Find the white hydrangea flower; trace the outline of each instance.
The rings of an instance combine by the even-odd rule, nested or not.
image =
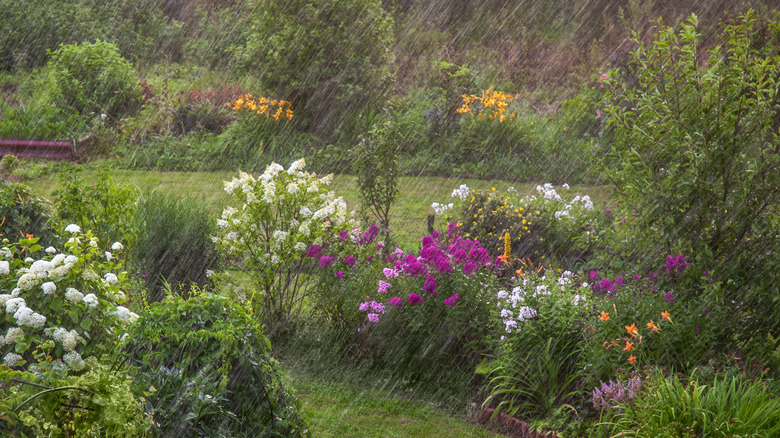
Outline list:
[[[287,192],[290,194],[296,194],[299,190],[299,186],[295,183],[289,183],[286,187]]]
[[[51,282],[46,282],[41,285],[42,290],[45,295],[50,295],[54,293],[57,289],[57,287],[55,283]]]
[[[94,308],[98,305],[98,299],[96,295],[92,293],[89,294],[83,297],[83,302],[87,304],[89,307]]]
[[[16,343],[16,339],[26,336],[23,329],[19,327],[12,327],[7,330],[4,341],[4,344],[8,345]]]
[[[66,259],[66,255],[65,255],[61,253],[56,255],[52,258],[51,262],[55,267],[61,265],[64,261]]]
[[[51,270],[55,267],[52,263],[46,260],[36,260],[30,267],[30,273],[37,274],[43,273],[44,274]]]
[[[22,307],[17,310],[14,314],[14,318],[19,326],[26,326],[35,329],[41,328],[45,325],[46,317],[35,312],[28,307]]]
[[[289,168],[289,173],[297,172],[304,168],[306,165],[305,159],[303,158],[302,158],[292,163]]]
[[[79,259],[77,256],[73,255],[69,255],[65,257],[64,262],[66,264],[75,264]]]
[[[96,281],[100,279],[98,275],[91,269],[85,269],[82,273],[81,277],[86,281]]]
[[[113,257],[112,253],[108,251],[105,251],[105,256],[107,261],[111,261]]]
[[[123,244],[117,241],[112,244],[111,249],[114,251],[120,251],[124,249],[124,248]]]
[[[55,254],[57,251],[54,247],[50,246],[45,249],[45,251],[46,253],[51,254]]]
[[[75,371],[79,371],[85,368],[85,363],[80,354],[74,351],[69,351],[63,356],[63,360],[69,367]]]
[[[77,344],[78,340],[78,333],[74,330],[69,331],[65,328],[59,327],[53,332],[52,336],[55,341],[61,344],[66,351],[74,350]]]
[[[0,260],[0,275],[6,275],[10,273],[10,264],[9,262],[4,260]]]
[[[89,241],[89,245],[94,248],[97,248],[98,244],[94,239]]]
[[[217,225],[221,228],[227,228],[229,224],[228,225],[228,221],[221,219],[217,219]]]
[[[76,289],[71,287],[67,288],[65,294],[65,298],[70,302],[74,304],[78,304],[79,303],[83,300],[84,296],[85,295]]]
[[[6,258],[12,258],[13,256],[13,255],[8,247],[2,247],[2,249],[0,249],[0,255],[1,255]]]
[[[112,285],[117,283],[118,281],[118,277],[114,273],[110,273],[110,272],[105,274],[105,279],[107,283],[112,284]]]
[[[114,312],[115,316],[123,322],[126,323],[130,323],[134,322],[138,319],[138,315],[123,306],[118,306]]]
[[[31,263],[35,261],[32,257],[26,257],[24,261],[26,262],[24,263]]]
[[[64,231],[68,233],[77,233],[81,232],[81,229],[78,225],[74,224],[70,224],[68,225],[67,225]]]
[[[81,241],[80,239],[75,237],[71,237],[68,241],[69,244],[77,244],[77,245],[81,243]]]
[[[12,289],[11,294],[12,297],[18,297],[20,294],[21,289],[19,287],[15,287],[17,288]]]
[[[12,299],[14,297],[10,294],[0,294],[0,307],[4,308],[8,300]]]
[[[12,298],[7,301],[5,306],[5,310],[7,314],[14,315],[17,310],[21,308],[26,307],[26,301],[20,297]]]
[[[3,360],[5,364],[9,367],[13,367],[17,365],[17,363],[23,360],[22,356],[18,354],[10,352],[4,356]]]

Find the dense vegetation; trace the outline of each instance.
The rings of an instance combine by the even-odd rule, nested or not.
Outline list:
[[[0,109],[0,138],[71,139],[90,133],[93,147],[80,161],[101,160],[101,172],[82,176],[83,164],[28,162],[7,154],[0,161],[0,431],[16,436],[308,436],[312,428],[279,364],[383,390],[404,390],[462,416],[471,405],[493,416],[513,415],[560,436],[772,436],[777,433],[780,366],[780,297],[777,293],[780,227],[780,13],[767,2],[660,2],[575,0],[569,2],[316,0],[228,0],[0,1]],[[224,187],[228,196],[218,204],[117,182],[109,170],[118,169],[238,172]],[[399,185],[400,176],[447,175],[455,190],[429,207],[438,218],[422,236],[389,219],[400,198],[416,189]],[[357,205],[348,205],[329,177],[314,173],[354,174]],[[502,188],[476,189],[459,182],[462,177],[506,180]],[[35,183],[62,170],[53,193],[35,193]],[[610,188],[608,199],[591,199],[598,183]],[[530,194],[512,187],[531,182]]]

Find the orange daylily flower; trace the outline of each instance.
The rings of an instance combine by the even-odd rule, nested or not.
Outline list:
[[[636,349],[633,347],[633,343],[626,341],[626,345],[623,350],[624,351],[630,351]]]
[[[601,312],[601,316],[599,319],[603,321],[609,321],[609,313],[602,311]]]
[[[670,322],[672,322],[670,318],[670,314],[668,312],[664,311],[661,314],[662,318],[666,319]]]
[[[632,355],[632,356],[629,357],[628,360],[632,365],[636,362],[636,357]]]
[[[630,326],[625,326],[626,331],[627,329],[628,334],[632,336],[633,337],[637,337],[638,335],[638,330],[634,323]]]
[[[649,329],[654,333],[660,331],[660,327],[656,326],[653,320],[650,321],[650,322],[646,324],[648,329]]]

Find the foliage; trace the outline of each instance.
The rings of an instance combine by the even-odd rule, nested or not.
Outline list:
[[[780,402],[769,383],[760,379],[752,381],[737,373],[727,373],[715,379],[709,385],[701,381],[700,376],[693,372],[686,383],[676,376],[650,381],[648,390],[641,393],[635,405],[624,406],[622,414],[618,415],[604,427],[612,435],[643,437],[674,437],[703,436],[721,437],[744,436],[773,436],[780,432]]]
[[[0,103],[3,113],[0,119],[0,137],[12,139],[27,139],[70,140],[80,137],[87,129],[84,121],[78,115],[50,105],[27,105],[13,106]]]
[[[223,255],[233,262],[233,266],[251,278],[252,289],[241,293],[251,303],[259,317],[271,327],[285,324],[297,316],[311,286],[305,279],[312,267],[305,255],[311,245],[322,245],[331,240],[333,235],[347,228],[346,202],[326,190],[332,179],[332,175],[321,178],[303,171],[306,162],[302,159],[292,163],[288,170],[274,163],[257,179],[241,171],[239,177],[225,183],[225,189],[233,198],[234,205],[226,208],[217,223],[221,229],[216,241],[217,247]],[[229,280],[224,275],[221,280]]]
[[[107,168],[99,171],[95,182],[90,185],[75,172],[62,173],[58,184],[59,188],[52,193],[54,205],[58,219],[63,223],[74,223],[85,229],[92,230],[95,235],[101,236],[105,240],[101,243],[103,250],[108,250],[111,244],[118,241],[126,245],[131,244],[138,229],[132,223],[136,208],[137,192],[133,187],[127,184],[115,183]]]
[[[13,183],[0,179],[0,209],[2,216],[0,220],[0,238],[12,240],[29,235],[37,236],[45,243],[49,242],[53,237],[54,232],[51,208],[45,201],[35,195],[29,187],[20,183]],[[7,163],[11,160],[4,157],[3,162]]]
[[[738,329],[746,340],[757,334],[776,330],[780,306],[775,294],[778,238],[777,219],[780,177],[780,156],[777,149],[780,88],[778,84],[777,23],[758,22],[752,10],[725,27],[722,37],[723,44],[709,51],[704,63],[695,14],[678,30],[661,26],[650,44],[641,44],[632,54],[633,63],[624,80],[608,80],[610,105],[607,109],[615,138],[612,150],[601,160],[603,171],[615,185],[625,208],[637,214],[633,240],[612,242],[617,253],[626,253],[629,260],[635,259],[640,251],[653,256],[679,251],[691,252],[709,265],[716,280],[724,282],[725,301],[733,303],[732,310],[741,323]]]
[[[345,124],[355,122],[349,119],[380,105],[389,91],[393,55],[389,50],[392,43],[392,20],[383,10],[379,0],[295,0],[282,3],[266,0],[255,0],[250,3],[252,7],[251,17],[252,29],[248,34],[245,46],[236,48],[235,53],[244,70],[257,72],[269,88],[286,92],[302,116],[304,125],[312,131],[331,136],[339,129],[346,129]]]
[[[186,300],[172,295],[162,302],[154,304],[143,313],[123,347],[137,362],[139,370],[135,380],[139,390],[156,389],[147,396],[147,407],[158,427],[153,430],[155,436],[234,436],[239,437],[272,436],[298,437],[310,435],[299,411],[299,402],[287,389],[277,362],[270,355],[270,342],[263,333],[262,326],[228,297],[198,292],[195,288],[192,297]]]
[[[193,284],[203,287],[208,283],[209,271],[217,268],[219,257],[214,243],[210,237],[216,233],[216,225],[212,222],[207,206],[194,199],[179,198],[174,196],[167,197],[156,192],[152,192],[140,199],[135,215],[132,219],[132,227],[137,230],[137,236],[131,249],[130,255],[133,271],[144,280],[148,302],[160,301],[164,296],[166,286],[178,293],[187,289]]]
[[[82,233],[77,225],[72,224],[64,229],[72,237],[58,242],[64,251],[60,252],[52,246],[45,249],[45,255],[39,255],[43,248],[37,244],[38,238],[29,236],[2,248],[0,264],[0,289],[10,293],[0,295],[1,312],[0,331],[4,333],[4,345],[0,350],[6,365],[13,367],[23,367],[28,364],[53,358],[62,359],[69,370],[80,371],[86,366],[83,357],[98,356],[110,352],[124,325],[134,321],[138,316],[122,305],[127,299],[122,289],[126,289],[126,272],[113,273],[123,268],[121,263],[115,263],[99,249],[98,240],[90,231]],[[121,244],[116,244],[115,250],[121,250]]]
[[[371,213],[385,232],[385,245],[390,245],[390,209],[395,199],[397,191],[398,168],[397,153],[399,148],[394,133],[394,125],[387,123],[370,131],[355,148],[353,166],[357,179],[357,184],[360,190],[362,206],[365,210]]]
[[[125,371],[113,369],[108,363],[108,356],[99,361],[96,357],[87,359],[86,371],[79,375],[69,375],[66,368],[61,367],[55,362],[43,361],[34,365],[34,371],[16,371],[0,364],[0,379],[5,383],[0,392],[0,407],[9,415],[0,418],[0,431],[4,421],[17,436],[31,437],[92,436],[138,437],[144,435],[152,423],[142,415],[142,401],[131,392],[130,380]]]
[[[51,54],[50,67],[59,90],[62,104],[72,108],[80,114],[103,113],[113,116],[118,116],[135,109],[140,103],[140,85],[132,65],[123,58],[114,44],[98,40],[98,42],[62,46]]]

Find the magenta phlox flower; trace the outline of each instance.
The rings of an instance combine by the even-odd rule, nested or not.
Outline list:
[[[319,268],[324,268],[328,266],[333,263],[334,257],[332,256],[322,256],[321,258],[320,256]]]
[[[681,253],[680,255],[674,256],[670,255],[666,257],[666,272],[675,275],[682,275],[685,270],[691,263],[687,263],[685,258]]]
[[[458,225],[454,222],[450,222],[448,225],[447,232],[446,232],[448,240],[449,239],[451,239],[460,232]]]
[[[464,274],[468,275],[473,273],[477,270],[479,265],[478,265],[472,261],[468,261],[468,262],[464,264],[462,269]]]
[[[420,254],[420,258],[430,262],[436,263],[445,256],[444,251],[437,247],[433,246],[429,246],[422,249]]]
[[[425,274],[427,272],[427,268],[420,262],[415,260],[415,261],[410,263],[406,263],[403,267],[403,271],[406,275],[410,276],[415,277]]]
[[[344,259],[345,263],[349,266],[353,266],[356,262],[356,259],[352,256],[348,255],[344,257]]]
[[[488,264],[490,261],[490,257],[488,251],[484,248],[479,247],[471,248],[470,255],[471,260],[480,264]]]
[[[423,303],[424,299],[420,296],[415,293],[411,293],[408,298],[410,305],[417,305]]]
[[[385,313],[385,308],[384,304],[374,301],[373,300],[370,304],[370,308],[373,312],[378,313]]]
[[[435,240],[430,236],[424,236],[422,239],[422,247],[425,248],[430,247],[435,245]]]
[[[393,306],[397,308],[401,308],[403,305],[403,300],[399,297],[393,297],[389,299],[388,303]]]
[[[359,244],[364,245],[370,243],[377,237],[379,233],[379,228],[374,222],[360,239]]]
[[[342,230],[344,231],[340,231],[338,237],[339,235],[338,240],[343,242],[347,240],[349,237],[349,232],[346,230]]]
[[[378,314],[374,313],[370,313],[366,315],[369,321],[376,323],[379,321],[379,317]]]
[[[322,256],[322,249],[319,245],[314,244],[310,246],[309,246],[307,250],[306,256],[308,257],[319,258]]]
[[[390,279],[398,276],[398,271],[394,270],[396,269],[384,268],[383,271],[383,273],[387,279]]]
[[[452,262],[453,264],[458,265],[467,261],[468,259],[468,255],[464,249],[462,248],[457,248],[452,254]]]
[[[336,270],[335,275],[339,280],[343,279],[343,275],[344,275],[343,271],[337,271]]]
[[[359,305],[359,309],[361,312],[365,312],[369,310],[370,310],[371,306],[370,307],[370,302],[364,302]]]
[[[451,308],[455,308],[457,304],[457,302],[461,299],[457,293],[456,294],[448,298],[444,301],[446,307]]]
[[[375,251],[382,251],[384,247],[384,244],[382,242],[378,242],[375,248]]]
[[[437,293],[436,289],[437,285],[437,281],[435,277],[434,276],[429,274],[426,278],[426,279],[423,286],[423,291],[427,293],[432,295],[436,295]]]
[[[382,281],[380,279],[378,287],[377,292],[381,294],[385,294],[392,286],[389,282]]]
[[[598,108],[596,111],[596,117],[594,118],[599,119],[601,118],[601,112]]]
[[[432,234],[432,236],[435,240],[439,240],[442,235],[442,233],[437,230],[434,230]]]
[[[453,267],[451,263],[445,259],[443,258],[437,262],[437,269],[439,273],[440,274],[444,274],[442,275],[448,274],[453,271]]]
[[[671,292],[667,292],[669,293],[664,294],[664,300],[666,303],[670,303],[674,301],[675,297],[673,293]]]
[[[396,248],[391,254],[391,256],[395,258],[397,260],[402,260],[404,256],[404,252],[400,248]]]

